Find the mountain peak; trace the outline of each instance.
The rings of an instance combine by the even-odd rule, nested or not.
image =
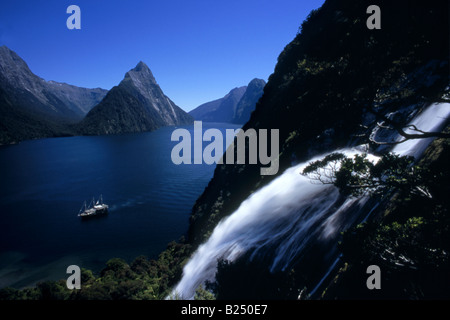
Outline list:
[[[127,83],[130,82],[135,86],[139,88],[142,88],[147,87],[150,85],[156,85],[157,83],[150,69],[143,61],[139,61],[135,68],[132,69],[126,73],[123,82]]]
[[[48,103],[48,98],[41,92],[45,81],[36,75],[32,73],[27,64],[18,54],[4,45],[0,47],[0,73],[13,88],[24,88],[27,90],[36,94],[43,103]]]
[[[234,96],[236,96],[236,99],[239,100],[245,92],[247,88],[247,86],[243,86],[239,87],[236,87],[231,90],[230,91],[225,97]]]
[[[138,72],[143,71],[150,70],[148,66],[142,61],[139,61],[135,68],[131,70],[133,70]]]
[[[2,52],[7,51],[11,51],[6,45],[2,45],[1,47],[0,45],[0,51]]]
[[[1,45],[3,46],[0,46],[0,53],[2,54],[6,53],[10,53],[13,52],[10,48],[5,45]]]
[[[106,134],[132,132],[139,132],[156,130],[160,127],[170,125],[183,125],[192,123],[193,119],[165,95],[157,83],[149,67],[144,62],[140,61],[137,65],[126,73],[124,78],[119,85],[111,89],[103,100],[87,114],[80,126],[82,134]]]
[[[29,69],[27,65],[24,60],[19,57],[16,53],[5,45],[1,46],[0,47],[0,66],[3,68],[4,72],[18,72],[18,70],[23,69],[27,71],[29,71]]]
[[[266,83],[265,80],[257,78],[252,79],[249,83],[248,86],[248,87],[255,86],[262,86],[264,87]]]

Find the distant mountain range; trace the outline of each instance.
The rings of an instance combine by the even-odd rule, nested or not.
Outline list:
[[[104,134],[151,131],[155,130],[163,126],[178,125],[184,125],[193,123],[193,118],[179,107],[165,95],[157,83],[150,69],[145,63],[140,61],[135,68],[126,73],[124,78],[119,85],[112,88],[101,102],[90,111],[79,125],[79,132],[83,134],[96,135]]]
[[[108,91],[100,88],[88,89],[51,81],[46,81],[32,73],[25,61],[20,58],[17,54],[5,46],[0,46],[0,144],[5,144],[27,139],[66,135],[71,133],[68,125],[81,120],[88,111],[102,100]]]
[[[244,94],[246,90],[246,86],[236,88],[232,89],[228,94],[221,98],[205,103],[190,111],[189,114],[194,117],[195,120],[210,122],[231,122],[233,116],[233,112],[236,106]]]
[[[254,78],[248,85],[232,89],[229,93],[222,98],[202,104],[188,113],[196,120],[208,122],[223,122],[240,124],[244,124],[249,120],[251,113],[255,108],[256,104],[262,95],[265,84],[266,84],[264,80]]]
[[[46,81],[33,73],[24,60],[6,46],[1,46],[0,51],[0,145],[13,143],[29,139],[82,134],[89,135],[150,131],[166,125],[182,125],[192,123],[194,119],[185,112],[166,96],[160,88],[147,65],[141,62],[133,69],[128,72],[118,86],[113,87],[109,92],[102,88],[89,89],[52,81]]]
[[[151,131],[164,126],[191,124],[194,120],[243,124],[247,122],[263,92],[265,81],[260,79],[254,79],[246,86],[235,88],[222,98],[203,104],[187,114],[164,94],[147,65],[141,61],[132,69],[126,73],[123,80],[109,91],[101,88],[89,89],[52,81],[46,81],[33,73],[24,60],[6,46],[1,46],[0,51],[0,145],[18,142],[23,140],[48,137],[76,135],[96,135]]]

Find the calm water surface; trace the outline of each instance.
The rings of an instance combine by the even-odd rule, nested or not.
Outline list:
[[[174,127],[165,127],[154,132],[135,134],[88,137],[57,138],[27,141],[17,145],[0,147],[0,287],[11,286],[20,288],[47,279],[62,279],[67,277],[66,267],[73,264],[99,272],[104,266],[106,261],[113,257],[120,257],[130,262],[140,254],[155,259],[171,240],[177,240],[186,233],[191,208],[213,175],[215,165],[174,165],[170,157],[172,148],[178,143],[169,140]],[[84,201],[101,195],[110,208],[110,213],[106,216],[85,221],[77,216]],[[203,123],[203,130],[213,127],[224,132],[226,128],[239,128],[231,124]],[[187,126],[192,135],[193,126]]]

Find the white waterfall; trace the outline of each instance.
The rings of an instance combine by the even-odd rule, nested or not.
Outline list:
[[[321,156],[288,169],[276,179],[247,198],[234,213],[222,220],[215,228],[208,240],[198,248],[184,268],[182,278],[172,292],[184,299],[192,299],[196,288],[207,280],[214,280],[218,259],[233,261],[246,252],[250,252],[253,256],[266,254],[268,248],[272,249],[270,271],[283,270],[290,266],[293,262],[312,241],[321,241],[334,240],[338,234],[356,222],[366,218],[370,209],[363,208],[369,197],[352,197],[342,200],[337,189],[331,185],[314,184],[300,173],[309,162],[324,157]],[[412,121],[419,129],[426,131],[438,130],[449,116],[450,104],[433,104]],[[392,150],[402,155],[420,155],[431,140],[420,139],[409,141],[398,145]],[[362,152],[356,149],[335,150],[350,155]],[[337,255],[330,257],[326,270],[336,261]]]

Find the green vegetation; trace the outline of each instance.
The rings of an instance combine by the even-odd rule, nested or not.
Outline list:
[[[324,184],[334,184],[343,194],[351,194],[356,196],[366,193],[388,195],[390,191],[394,190],[401,193],[406,197],[417,195],[431,198],[432,196],[427,185],[430,183],[429,179],[434,179],[429,170],[414,164],[414,157],[408,156],[401,156],[390,153],[383,156],[380,160],[375,163],[367,159],[367,154],[356,154],[353,158],[349,158],[340,153],[334,153],[327,156],[323,159],[312,162],[303,170],[302,174],[309,177],[314,180]]]
[[[81,276],[81,290],[69,290],[66,286],[66,280],[54,281],[48,281],[37,284],[36,287],[19,290],[11,288],[0,289],[0,300],[126,300],[158,300],[163,299],[170,293],[170,289],[180,277],[185,260],[190,254],[191,246],[186,244],[171,242],[165,251],[160,254],[158,260],[149,260],[143,256],[137,257],[130,265],[121,259],[115,258],[108,261],[105,267],[97,277],[91,270],[82,269]],[[206,298],[206,294],[199,293],[199,297]]]
[[[204,288],[203,285],[200,285],[195,292],[194,300],[215,300],[216,298],[214,294],[211,291]]]
[[[407,299],[418,299],[449,298],[450,276],[450,221],[448,192],[450,188],[448,163],[450,152],[450,139],[440,139],[435,141],[427,151],[423,160],[417,165],[413,165],[411,158],[386,155],[375,165],[366,162],[364,156],[359,156],[354,159],[344,158],[340,160],[345,163],[336,173],[335,183],[341,190],[359,193],[367,190],[374,189],[382,193],[386,200],[384,214],[373,220],[355,227],[345,232],[340,247],[344,265],[323,294],[324,299],[360,298]],[[382,290],[368,291],[363,282],[366,267],[373,264],[377,265],[381,268],[383,276]],[[346,171],[363,172],[364,178],[360,179],[357,174],[349,178]],[[308,170],[318,170],[316,162]]]

